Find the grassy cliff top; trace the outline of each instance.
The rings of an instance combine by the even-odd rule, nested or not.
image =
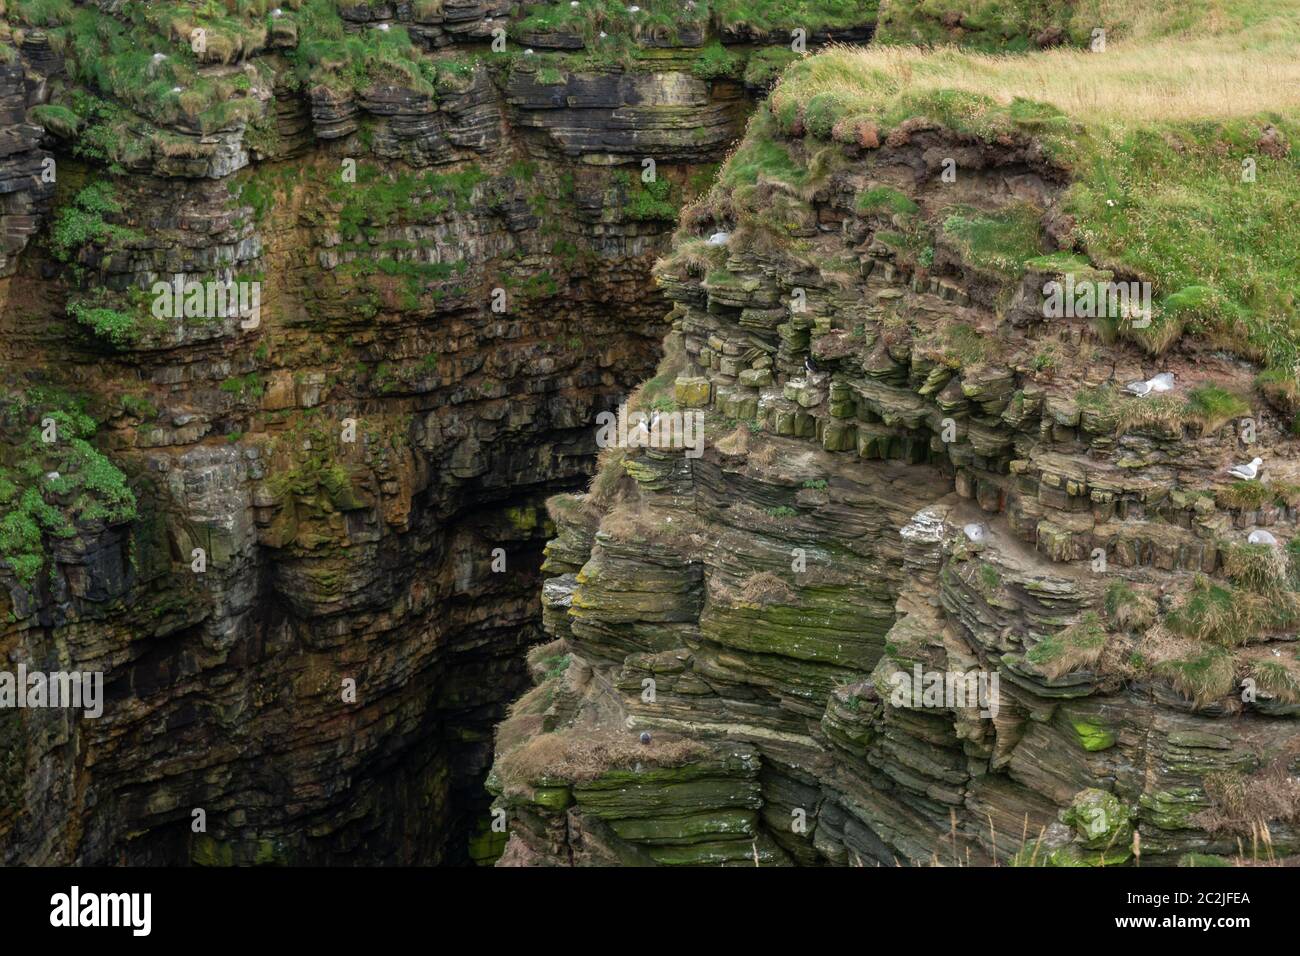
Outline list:
[[[1018,55],[993,55],[951,47],[842,47],[801,60],[787,69],[769,103],[772,121],[758,120],[730,165],[753,160],[756,150],[780,147],[772,131],[829,139],[866,122],[886,132],[918,116],[989,142],[1034,139],[1070,182],[1062,210],[1074,217],[1073,244],[1096,265],[1151,281],[1158,309],[1152,328],[1128,333],[1153,352],[1163,351],[1187,331],[1294,378],[1300,356],[1300,318],[1295,305],[1300,286],[1300,153],[1293,148],[1300,122],[1300,0],[1205,0],[1163,5],[1133,0],[1083,0],[1074,4],[1000,4],[1001,8],[1059,7],[1057,21],[1069,27],[1061,42],[1106,30],[1104,51],[1062,47]],[[937,6],[984,11],[996,5],[984,0],[956,4],[942,0]]]

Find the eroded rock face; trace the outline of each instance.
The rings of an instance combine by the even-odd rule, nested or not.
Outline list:
[[[766,136],[802,172],[740,182],[685,227],[659,281],[675,304],[665,363],[642,405],[704,414],[708,446],[699,459],[664,446],[618,449],[589,494],[551,502],[559,533],[549,545],[542,596],[550,666],[500,730],[491,787],[512,817],[504,864],[653,862],[665,864],[1109,864],[1232,855],[1266,824],[1273,856],[1295,853],[1295,694],[1261,680],[1261,660],[1294,672],[1294,573],[1270,546],[1247,544],[1250,528],[1270,526],[1279,544],[1294,535],[1295,442],[1284,419],[1260,401],[1248,420],[1277,484],[1256,497],[1227,477],[1247,422],[1191,420],[1124,387],[1170,371],[1182,398],[1208,381],[1249,394],[1253,368],[1189,343],[1154,364],[1130,346],[1101,339],[1087,319],[1046,318],[1044,283],[1060,276],[1050,259],[1009,265],[963,241],[968,221],[994,225],[1030,207],[1047,255],[1066,178],[1027,142],[988,146],[915,122],[888,136],[846,136],[849,146]],[[1203,613],[1210,599],[1256,608],[1260,599],[1287,610],[1231,636]],[[1272,807],[1242,810],[1228,790],[1276,794]],[[937,176],[943,158],[960,156],[958,183]],[[1251,560],[1273,567],[1251,583]]]
[[[3,261],[5,387],[26,398],[5,408],[7,435],[33,428],[56,390],[79,396],[100,427],[94,439],[127,474],[137,507],[129,522],[80,514],[35,575],[0,572],[0,649],[6,666],[104,672],[105,715],[89,720],[65,709],[7,710],[0,714],[0,859],[7,863],[429,863],[493,857],[481,782],[492,755],[492,729],[527,682],[522,651],[539,638],[541,546],[555,532],[541,501],[586,482],[596,457],[592,421],[651,373],[668,323],[649,272],[678,210],[741,131],[752,100],[740,82],[692,76],[689,53],[636,72],[598,67],[541,78],[524,63],[497,71],[480,64],[441,77],[436,98],[391,81],[354,92],[291,82],[278,53],[296,47],[296,27],[276,21],[240,67],[212,61],[213,76],[247,68],[263,119],[212,130],[149,127],[116,175],[82,161],[78,129],[47,110],[45,129],[27,117],[73,81],[37,31],[26,30],[15,62],[0,69]],[[513,3],[448,4],[424,20],[409,4],[348,7],[349,28],[398,21],[428,50],[491,38],[490,18],[519,12]],[[185,281],[257,284],[258,313],[185,314]],[[70,208],[106,222],[66,246],[26,241]],[[757,757],[720,760],[712,777],[748,774],[739,799],[754,815]],[[38,174],[47,149],[58,161],[59,200]],[[134,317],[120,336],[93,307]],[[658,186],[647,190],[642,158],[655,159]],[[174,282],[176,311],[153,310]]]

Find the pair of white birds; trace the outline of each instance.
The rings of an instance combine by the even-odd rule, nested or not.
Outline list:
[[[1150,394],[1170,391],[1174,386],[1174,375],[1169,372],[1163,372],[1146,381],[1137,381],[1128,383],[1125,387],[1128,392],[1141,397]]]
[[[656,411],[651,418],[648,423],[643,418],[634,426],[629,437],[635,437],[637,444],[643,447],[647,445],[660,417],[660,413]]]

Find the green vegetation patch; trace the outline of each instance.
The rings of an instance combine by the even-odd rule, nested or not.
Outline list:
[[[855,202],[855,207],[859,213],[868,214],[879,212],[890,214],[910,215],[919,212],[919,207],[913,200],[900,190],[887,186],[878,186],[861,191]]]
[[[625,172],[621,186],[625,195],[624,208],[627,218],[637,221],[675,221],[682,205],[680,192],[667,177],[659,177],[651,182],[645,182],[639,174]]]
[[[342,205],[338,215],[339,230],[345,243],[376,239],[380,230],[400,222],[428,223],[451,210],[462,211],[469,209],[475,188],[488,177],[476,165],[453,173],[441,173],[430,170],[419,172],[386,172],[371,164],[358,164],[356,171],[356,183],[338,181],[329,192],[331,200]]]
[[[0,564],[9,569],[21,583],[29,586],[48,561],[50,540],[73,538],[84,527],[130,521],[136,517],[136,500],[122,472],[91,443],[99,425],[85,410],[85,402],[62,392],[38,388],[21,395],[0,397],[0,418],[6,423],[0,451]]]
[[[1152,326],[1122,332],[1155,353],[1166,349],[1183,334],[1194,335],[1292,377],[1300,354],[1300,258],[1300,217],[1287,213],[1300,203],[1300,115],[1300,5],[1291,0],[1267,0],[1253,5],[1193,3],[1187,11],[1153,11],[1133,4],[1103,53],[1032,52],[1020,57],[991,58],[951,49],[835,49],[791,63],[769,101],[780,132],[822,135],[832,114],[862,116],[887,133],[916,116],[987,142],[1031,143],[1044,163],[1057,166],[1069,181],[1062,210],[1074,219],[1071,240],[1096,266],[1152,285]],[[1012,275],[1037,254],[1025,219],[989,222],[980,214],[956,213],[945,230],[980,259]],[[1006,20],[1019,33],[1027,4],[961,3],[960,23]],[[756,122],[723,179],[773,152],[759,141],[774,134]],[[1087,2],[1068,18],[1070,36],[1089,22]],[[924,5],[926,16],[942,19],[941,3]],[[1260,85],[1259,71],[1269,71],[1275,80]]]
[[[1024,273],[1027,262],[1041,255],[1041,212],[1028,204],[1015,204],[996,212],[986,213],[966,207],[958,208],[943,221],[943,235],[960,249],[964,259],[976,267],[993,271],[1014,279]]]
[[[377,82],[391,83],[398,82],[407,88],[434,98],[439,76],[434,60],[423,56],[404,27],[393,25],[388,30],[372,29],[350,32],[339,15],[337,0],[306,0],[293,16],[298,28],[298,45],[288,56],[294,67],[296,79],[303,84],[320,84],[337,91],[364,91]]]
[[[712,0],[716,19],[722,27],[734,30],[743,27],[762,34],[782,33],[801,27],[810,32],[819,28],[839,29],[874,24],[878,6],[876,0]]]

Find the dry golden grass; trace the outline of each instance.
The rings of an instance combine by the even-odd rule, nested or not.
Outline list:
[[[1119,630],[1130,633],[1139,633],[1144,631],[1156,621],[1159,610],[1156,601],[1146,588],[1131,585],[1127,582],[1117,582],[1108,589],[1105,600],[1105,607],[1107,616],[1113,625]]]
[[[1285,704],[1292,705],[1300,702],[1300,662],[1288,656],[1292,651],[1288,648],[1280,657],[1258,656],[1250,664],[1250,677],[1256,682],[1257,688]]]
[[[1201,706],[1219,700],[1236,689],[1237,662],[1231,650],[1181,637],[1170,631],[1162,622],[1149,629],[1135,646],[1136,658],[1142,662],[1137,671],[1162,679],[1187,699]]]
[[[722,454],[733,456],[743,456],[749,453],[751,438],[751,431],[746,424],[740,424],[727,435],[715,443],[715,447]]]
[[[1119,403],[1117,434],[1122,435],[1132,431],[1154,431],[1167,434],[1177,434],[1181,432],[1186,420],[1185,404],[1181,400],[1163,396],[1156,397],[1134,398]]]
[[[601,450],[597,457],[596,471],[589,485],[587,498],[593,508],[602,513],[611,507],[621,498],[622,494],[636,484],[625,472],[622,464],[627,450],[617,447],[611,446]]]
[[[526,741],[539,735],[542,731],[545,711],[550,707],[554,697],[554,681],[549,681],[531,688],[510,706],[507,718],[497,726],[495,748],[498,755],[514,751]]]
[[[774,573],[765,571],[754,574],[748,577],[743,584],[740,591],[740,602],[761,607],[774,604],[791,605],[798,603],[799,599],[798,592]]]
[[[652,544],[682,543],[688,536],[701,530],[700,522],[696,516],[680,511],[644,508],[640,501],[619,504],[604,515],[601,525],[601,530],[617,540],[634,540]]]
[[[1286,554],[1279,548],[1268,545],[1233,544],[1223,551],[1224,568],[1229,578],[1236,584],[1262,594],[1270,594],[1288,587],[1288,562]]]
[[[546,500],[545,506],[552,523],[559,527],[565,523],[590,528],[598,522],[603,512],[592,502],[590,495],[561,493]]]
[[[815,68],[790,91],[778,86],[772,95],[774,108],[780,110],[784,97],[797,96],[802,103],[823,92],[857,102],[879,101],[906,89],[910,92],[956,90],[988,96],[1005,106],[1018,97],[1050,103],[1071,116],[1117,123],[1150,123],[1192,118],[1227,119],[1300,106],[1300,58],[1293,57],[1295,5],[1287,3],[1275,26],[1257,26],[1248,37],[1232,32],[1233,25],[1225,21],[1220,34],[1211,20],[1184,34],[1155,38],[1141,38],[1149,31],[1140,24],[1126,38],[1109,42],[1104,53],[1061,48],[1014,56],[994,55],[909,47],[841,47],[817,57]],[[1133,24],[1119,17],[1101,22]],[[1137,12],[1140,4],[1123,4]]]
[[[1274,762],[1263,772],[1247,776],[1241,773],[1225,772],[1207,774],[1203,782],[1206,793],[1213,803],[1213,807],[1196,815],[1194,821],[1210,833],[1226,832],[1241,835],[1251,835],[1267,831],[1270,823],[1300,821],[1300,781],[1289,775],[1285,761],[1290,754]]]

